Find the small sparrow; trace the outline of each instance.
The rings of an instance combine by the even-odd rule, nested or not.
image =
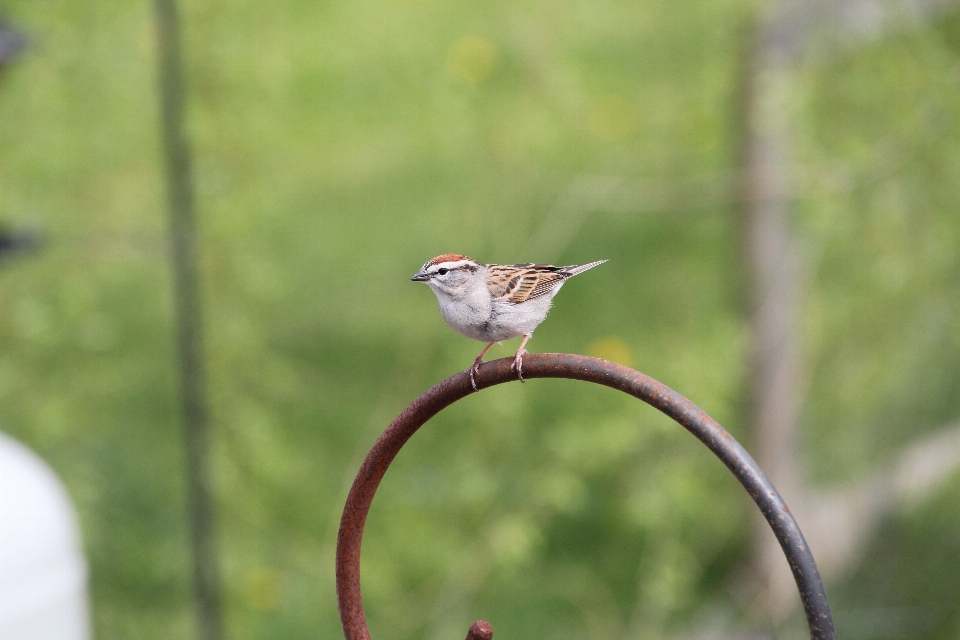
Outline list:
[[[605,262],[606,260],[561,267],[530,263],[510,265],[481,264],[466,256],[457,254],[445,254],[436,257],[426,263],[410,280],[426,283],[436,293],[442,318],[456,331],[464,336],[488,343],[476,358],[470,369],[470,381],[473,389],[478,390],[474,378],[485,353],[496,343],[516,337],[524,336],[512,365],[522,382],[522,357],[526,352],[524,347],[537,326],[544,321],[555,296],[567,279]]]

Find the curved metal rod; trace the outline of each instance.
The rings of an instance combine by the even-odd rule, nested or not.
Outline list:
[[[699,439],[729,468],[754,500],[774,532],[785,554],[797,584],[813,640],[835,640],[835,633],[831,612],[814,559],[793,516],[773,485],[745,449],[711,417],[683,396],[659,382],[635,370],[599,359],[570,354],[528,354],[523,361],[524,378],[564,378],[586,381],[617,389],[640,399],[674,419]],[[347,498],[338,537],[336,574],[338,599],[342,625],[347,640],[371,640],[363,610],[360,586],[360,557],[363,528],[376,490],[388,467],[401,448],[418,429],[441,410],[474,392],[466,370],[441,382],[423,394],[401,412],[377,440],[362,465]],[[516,372],[511,371],[512,357],[484,363],[475,379],[479,389],[517,380]],[[488,623],[479,620],[469,630],[467,640],[490,640],[494,632]]]

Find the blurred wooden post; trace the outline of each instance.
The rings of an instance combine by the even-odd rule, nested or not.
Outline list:
[[[741,170],[739,189],[741,242],[748,292],[748,312],[751,338],[748,418],[754,457],[788,499],[797,495],[801,478],[799,455],[795,445],[797,421],[801,404],[801,354],[798,329],[802,290],[799,253],[791,222],[790,162],[792,146],[789,142],[791,34],[773,18],[764,15],[753,25],[743,62],[739,111]],[[791,576],[776,541],[757,518],[752,549],[754,610],[768,616],[775,627],[794,605],[782,595],[790,593]]]
[[[792,74],[817,41],[854,43],[911,23],[902,19],[907,16],[929,19],[957,0],[894,1],[889,3],[846,0],[822,4],[791,0],[775,0],[764,7],[753,28],[743,59],[741,89],[737,106],[741,172],[736,199],[740,204],[742,257],[748,290],[750,331],[749,418],[753,455],[792,506],[819,558],[827,558],[821,569],[827,577],[847,571],[862,551],[880,518],[910,494],[903,479],[923,467],[935,467],[940,478],[960,464],[960,429],[953,427],[905,446],[900,457],[874,477],[827,490],[811,486],[804,476],[802,453],[797,445],[798,420],[805,393],[806,372],[800,333],[805,278],[800,243],[792,223],[791,132]],[[776,627],[793,609],[791,577],[775,541],[758,518],[751,547],[753,610],[769,613],[769,622]],[[927,493],[935,482],[918,482]]]
[[[199,631],[201,640],[219,640],[223,637],[221,615],[220,579],[210,472],[210,431],[206,394],[196,224],[190,151],[184,128],[185,95],[176,0],[156,0],[159,87],[162,143],[165,151],[170,222],[169,234],[174,278],[180,380],[188,480],[188,496],[193,557],[193,572]]]

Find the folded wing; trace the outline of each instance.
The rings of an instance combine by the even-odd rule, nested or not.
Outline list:
[[[503,299],[512,304],[516,304],[540,297],[554,291],[567,279],[607,261],[603,260],[584,264],[561,267],[531,263],[511,265],[488,265],[487,284],[493,297]]]

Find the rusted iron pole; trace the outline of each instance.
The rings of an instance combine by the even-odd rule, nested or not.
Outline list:
[[[701,409],[669,387],[635,370],[599,359],[570,354],[531,354],[524,357],[524,375],[525,379],[546,378],[565,378],[591,382],[622,391],[640,399],[674,419],[706,445],[730,470],[748,492],[773,530],[785,554],[797,584],[813,640],[835,640],[835,632],[829,604],[813,557],[793,516],[775,488],[753,459],[733,437]],[[418,429],[441,410],[472,393],[468,372],[464,371],[444,380],[423,394],[400,413],[377,440],[362,465],[347,498],[338,537],[336,577],[341,622],[347,640],[371,640],[363,609],[360,587],[360,556],[363,528],[375,493],[388,467],[401,448]],[[518,379],[511,369],[512,357],[483,363],[476,378],[478,390]],[[491,640],[493,633],[489,623],[479,620],[470,629],[466,640]]]

